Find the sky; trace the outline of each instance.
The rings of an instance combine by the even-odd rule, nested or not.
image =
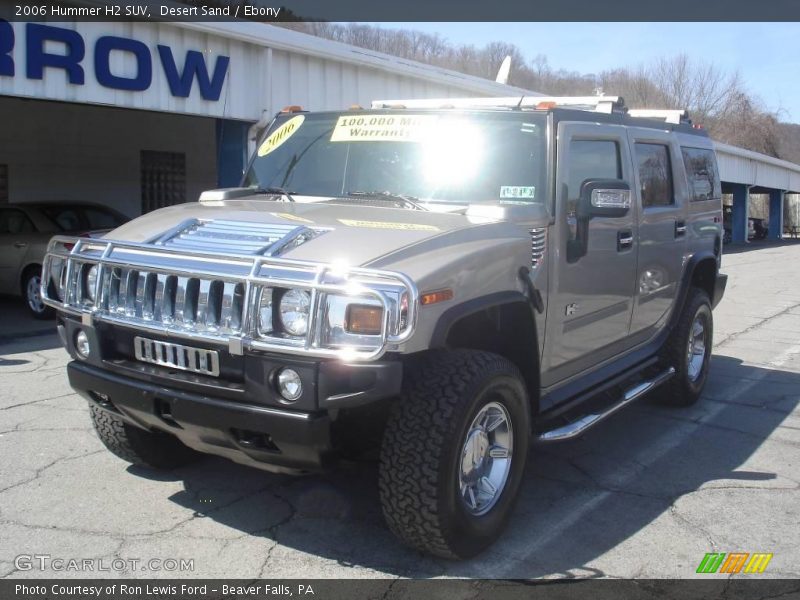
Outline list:
[[[712,63],[729,73],[739,72],[748,90],[763,101],[768,110],[781,110],[781,120],[800,123],[800,23],[453,23],[378,23],[385,28],[411,29],[440,34],[454,44],[471,44],[481,46],[493,41],[505,41],[517,45],[529,60],[539,54],[546,55],[551,68],[586,73],[594,73],[618,67],[632,67],[648,63],[657,58],[684,53],[692,58]],[[605,90],[606,94],[613,95],[614,90]]]

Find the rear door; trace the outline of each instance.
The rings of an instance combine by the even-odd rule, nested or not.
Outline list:
[[[555,235],[549,244],[556,251],[550,253],[551,279],[543,363],[542,386],[548,387],[597,364],[628,347],[628,333],[635,291],[636,271],[636,216],[634,207],[623,217],[594,217],[589,220],[586,253],[578,258],[569,257],[567,249],[577,238],[576,210],[582,183],[588,179],[615,179],[633,182],[632,165],[625,128],[616,124],[562,123],[558,127],[558,164],[556,176],[557,197]]]
[[[638,227],[639,245],[637,270],[636,300],[631,323],[631,334],[638,338],[646,337],[649,332],[654,333],[663,326],[676,299],[687,245],[687,188],[682,168],[683,160],[679,146],[673,135],[665,131],[642,128],[629,128],[628,133],[633,154],[635,177],[633,189],[638,207]]]

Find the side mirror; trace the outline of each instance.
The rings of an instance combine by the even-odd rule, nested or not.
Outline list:
[[[575,262],[588,252],[589,222],[594,217],[622,217],[629,213],[631,206],[631,192],[629,184],[623,180],[595,179],[587,179],[581,185],[580,194],[576,209],[576,238],[567,242],[567,262]]]
[[[580,197],[577,208],[577,218],[586,220],[596,217],[624,217],[631,208],[631,192],[629,184],[623,180],[596,180],[590,179],[584,181],[581,186]]]

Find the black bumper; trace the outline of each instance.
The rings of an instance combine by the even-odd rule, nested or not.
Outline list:
[[[295,469],[322,469],[332,454],[330,439],[330,420],[327,413],[301,413],[221,400],[125,378],[74,360],[68,366],[68,375],[71,386],[96,406],[115,414],[127,422],[140,427],[165,431],[174,435],[187,445],[199,451],[222,456],[243,464],[262,467],[270,465]]]
[[[225,457],[240,463],[274,470],[276,468],[314,470],[323,468],[335,458],[338,426],[365,405],[374,405],[399,394],[402,378],[402,362],[390,359],[368,363],[353,364],[255,353],[235,356],[228,353],[226,346],[194,344],[219,351],[221,367],[219,378],[189,373],[138,361],[124,352],[133,348],[130,330],[97,323],[92,325],[60,316],[58,328],[65,346],[75,360],[68,365],[70,386],[99,408],[113,412],[131,425],[168,432],[196,450]],[[276,387],[275,372],[289,366],[301,375],[303,395],[289,406],[281,397]],[[79,330],[87,333],[92,349],[88,359],[78,359],[74,341]]]

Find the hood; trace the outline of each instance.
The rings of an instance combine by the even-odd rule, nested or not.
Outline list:
[[[325,262],[335,262],[353,266],[369,266],[389,269],[393,263],[407,260],[420,253],[427,253],[456,244],[527,234],[524,229],[506,222],[493,222],[459,214],[342,204],[286,202],[258,199],[239,199],[177,205],[149,213],[114,230],[107,237],[123,241],[144,242],[179,233],[173,239],[175,245],[191,249],[194,231],[188,230],[207,227],[202,235],[219,230],[219,237],[209,241],[215,250],[242,253],[256,252],[236,244],[242,234],[269,231],[278,246],[284,246],[277,253],[280,257]],[[298,231],[298,226],[315,233],[289,243]],[[252,245],[257,249],[265,247],[263,243]]]

